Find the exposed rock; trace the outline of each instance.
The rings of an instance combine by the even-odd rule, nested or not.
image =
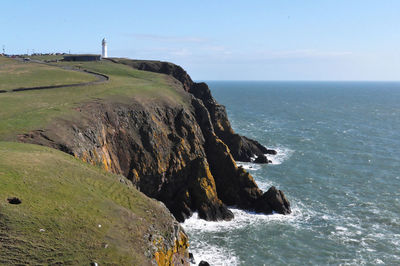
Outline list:
[[[233,158],[237,161],[250,162],[252,157],[257,156],[261,156],[265,154],[272,154],[277,151],[267,149],[257,141],[253,140],[235,133],[231,127],[226,111],[225,106],[218,104],[211,94],[211,91],[206,83],[194,83],[189,92],[193,94],[197,98],[201,100],[209,112],[211,121],[213,125],[215,133],[229,148]]]
[[[237,167],[235,160],[248,161],[255,155],[259,157],[271,152],[259,143],[234,133],[228,120],[224,106],[220,105],[213,99],[210,91],[205,83],[194,83],[182,68],[169,63],[125,60],[124,63],[140,69],[172,75],[176,80],[176,91],[182,95],[183,103],[167,101],[163,99],[153,99],[149,102],[134,98],[123,102],[99,101],[88,103],[79,107],[80,115],[79,120],[58,120],[46,130],[39,130],[20,136],[21,141],[48,146],[59,149],[94,165],[102,165],[105,170],[124,175],[142,192],[164,203],[180,223],[197,211],[200,218],[208,220],[229,220],[233,218],[232,212],[227,209],[226,205],[235,205],[246,210],[254,210],[257,202],[260,207],[272,197],[264,197],[251,175],[242,168]],[[258,210],[267,213],[272,213],[263,207]]]
[[[114,59],[108,59],[114,62],[125,64],[137,69],[170,75],[182,83],[184,89],[202,101],[209,113],[216,135],[228,146],[233,157],[237,161],[250,162],[252,157],[264,154],[276,154],[276,151],[268,149],[256,141],[235,133],[232,128],[228,119],[225,107],[217,102],[212,96],[211,91],[206,83],[197,83],[193,82],[189,75],[179,66],[167,62],[140,60]]]
[[[192,264],[196,264],[193,254],[194,253],[189,253],[189,262]]]
[[[267,149],[267,150],[266,154],[275,155],[277,154],[277,151],[272,149]]]
[[[52,129],[45,131],[36,131],[19,137],[22,141],[49,146],[63,150],[87,162],[98,165],[102,165],[106,170],[125,175],[144,193],[165,203],[178,221],[183,221],[195,211],[199,211],[199,217],[208,220],[227,220],[232,219],[233,215],[218,197],[214,177],[210,171],[204,146],[205,140],[201,129],[196,120],[194,112],[188,108],[178,104],[155,102],[150,105],[132,99],[131,104],[111,103],[91,103],[81,107],[81,120],[77,123],[70,121],[59,121]]]
[[[210,266],[210,264],[206,261],[200,261],[199,266]]]
[[[157,265],[189,265],[189,262],[187,261],[188,255],[188,247],[189,247],[187,235],[182,231],[180,231],[175,239],[174,243],[170,244],[165,244],[164,239],[161,235],[158,239],[152,240],[158,248],[154,255],[154,259]]]
[[[147,249],[151,252],[148,255],[153,258],[157,265],[189,265],[188,261],[189,257],[188,247],[189,247],[188,237],[185,232],[181,226],[168,211],[168,210],[164,204],[160,203],[163,209],[165,209],[165,213],[169,213],[170,219],[164,219],[164,228],[157,230],[152,224],[149,228],[146,235],[149,241],[150,245]],[[161,217],[155,217],[158,221]]]
[[[230,220],[234,217],[232,212],[229,210],[227,208],[218,197],[217,194],[216,187],[213,176],[212,176],[208,166],[204,160],[199,159],[194,162],[195,168],[190,173],[198,178],[191,180],[192,184],[190,186],[192,189],[192,195],[195,209],[197,209],[199,217],[206,220]]]
[[[254,161],[254,163],[265,164],[270,162],[265,155],[261,154],[263,155],[259,155]]]
[[[268,213],[272,214],[274,212],[281,214],[290,214],[291,212],[290,204],[289,202],[282,191],[277,189],[273,186],[259,198],[256,203],[256,211],[268,214]]]
[[[208,111],[204,106],[201,101],[193,98],[192,103],[196,111],[196,117],[205,138],[205,150],[210,167],[210,168],[215,180],[219,198],[227,205],[235,205],[246,209],[250,209],[253,207],[255,199],[262,195],[252,176],[242,168],[238,168],[228,148],[221,139],[216,136],[213,130],[213,126],[210,120]]]

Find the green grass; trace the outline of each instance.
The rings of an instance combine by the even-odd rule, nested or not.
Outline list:
[[[101,265],[144,265],[149,262],[144,253],[149,251],[149,240],[143,236],[149,229],[150,224],[160,235],[169,234],[172,223],[170,214],[155,201],[148,198],[134,188],[120,182],[124,177],[112,174],[59,151],[44,147],[14,142],[18,140],[18,135],[34,130],[48,128],[60,119],[72,120],[79,123],[80,113],[76,108],[94,101],[98,102],[129,103],[135,100],[147,105],[170,103],[181,105],[188,102],[184,93],[172,78],[165,75],[136,70],[128,66],[105,60],[97,62],[54,62],[50,64],[41,64],[33,62],[21,62],[11,59],[0,57],[0,89],[9,90],[18,87],[44,86],[55,85],[62,80],[62,84],[69,83],[86,82],[95,79],[92,75],[66,70],[61,67],[70,67],[90,70],[108,75],[110,80],[100,84],[41,90],[0,93],[0,265],[46,265],[51,264],[88,265],[92,262],[97,262]],[[8,203],[7,197],[19,197],[23,204],[13,205]],[[39,60],[50,60],[45,55]]]
[[[90,70],[108,75],[111,80],[99,84],[42,90],[0,93],[0,265],[46,265],[51,264],[88,265],[92,262],[97,262],[101,265],[145,265],[148,261],[144,254],[148,249],[149,240],[143,236],[149,229],[150,224],[160,235],[169,234],[172,223],[170,214],[155,201],[148,198],[133,188],[120,182],[124,177],[112,174],[59,151],[44,147],[7,141],[17,141],[18,135],[34,130],[47,128],[63,118],[79,123],[80,113],[76,108],[94,101],[129,103],[134,100],[150,106],[167,103],[181,105],[188,102],[184,93],[172,78],[165,75],[136,70],[128,66],[105,60],[97,62],[56,62],[49,64],[41,64],[33,62],[21,62],[11,59],[0,57],[0,89],[8,90],[18,87],[58,85],[54,82],[88,82],[87,78],[96,79],[92,75],[66,70],[60,67],[70,67]],[[19,197],[23,204],[13,205],[8,203],[7,197]],[[40,60],[50,60],[45,56]]]
[[[97,262],[101,265],[107,264],[122,265],[143,265],[147,260],[144,255],[147,241],[143,236],[151,223],[157,229],[163,228],[169,216],[155,201],[148,198],[135,189],[120,182],[121,176],[113,175],[56,150],[35,145],[5,142],[0,142],[0,265],[22,264],[53,264],[60,263],[74,265],[87,265],[91,262]],[[17,197],[23,201],[20,205],[8,204],[7,197]]]
[[[93,85],[33,91],[14,92],[8,93],[0,93],[0,140],[15,141],[18,134],[26,133],[33,130],[46,128],[55,118],[79,119],[79,112],[75,111],[75,108],[87,102],[94,101],[111,101],[124,103],[128,103],[133,99],[140,99],[141,104],[147,102],[151,105],[156,101],[160,101],[178,104],[185,104],[183,93],[173,84],[173,80],[166,75],[136,70],[126,65],[118,64],[106,60],[95,62],[62,62],[51,64],[59,66],[79,67],[108,75],[111,79],[105,83]],[[36,63],[23,63],[27,65]]]
[[[64,57],[64,55],[34,55],[32,56],[25,56],[28,58],[35,60],[49,61],[58,60],[62,60]],[[67,53],[66,55],[68,55]]]
[[[97,80],[95,76],[85,73],[69,70],[38,63],[30,62],[22,62],[15,59],[0,57],[0,90],[10,90],[20,88],[60,85],[83,83]]]

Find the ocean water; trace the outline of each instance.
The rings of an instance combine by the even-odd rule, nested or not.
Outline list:
[[[204,259],[214,265],[400,265],[400,83],[352,82],[207,82],[215,98],[226,107],[232,125],[235,131],[257,140],[268,147],[277,149],[278,155],[270,157],[274,164],[260,165],[238,162],[251,172],[261,189],[265,190],[273,185],[284,191],[292,205],[292,214],[287,216],[279,215],[264,215],[245,212],[231,207],[236,219],[228,222],[208,222],[198,219],[196,214],[182,225],[190,236],[191,248],[197,263]]]

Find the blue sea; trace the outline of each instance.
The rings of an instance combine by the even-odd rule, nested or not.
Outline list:
[[[197,263],[204,259],[213,265],[400,265],[400,83],[390,82],[234,82],[212,81],[207,83],[218,102],[225,105],[233,128],[236,132],[257,140],[264,145],[277,150],[279,154],[270,157],[272,164],[264,165],[237,162],[251,173],[261,189],[266,190],[273,185],[284,191],[292,206],[293,213],[287,216],[254,214],[231,207],[236,219],[228,222],[208,222],[198,219],[196,214],[182,225],[190,237],[191,248]]]

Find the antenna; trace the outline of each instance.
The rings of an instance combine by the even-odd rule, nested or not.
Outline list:
[[[2,46],[3,54],[5,54],[5,45]]]

